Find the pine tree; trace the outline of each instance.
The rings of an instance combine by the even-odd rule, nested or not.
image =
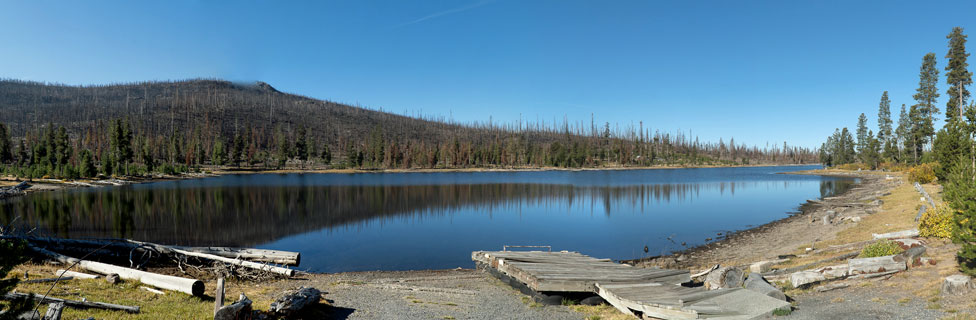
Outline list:
[[[220,166],[224,164],[226,156],[226,152],[223,143],[220,138],[216,138],[214,143],[212,152],[211,153],[211,164],[215,166]]]
[[[863,160],[864,156],[867,151],[872,135],[869,134],[867,126],[867,118],[864,113],[861,113],[858,119],[856,131],[857,140],[856,149],[858,158]]]
[[[956,167],[958,161],[968,161],[971,147],[970,142],[965,123],[953,118],[939,131],[933,144],[933,153],[936,160],[940,165],[936,167],[935,173],[939,180],[946,180],[950,170]]]
[[[965,46],[967,36],[963,32],[963,28],[959,27],[954,27],[950,33],[946,37],[949,41],[948,45],[949,49],[945,57],[949,60],[945,69],[948,87],[947,92],[949,99],[946,105],[946,117],[947,123],[951,118],[961,117],[962,113],[961,107],[966,105],[966,101],[970,95],[967,86],[972,84],[972,73],[968,71],[968,66],[967,59],[969,55],[966,51]]]
[[[976,276],[976,183],[974,183],[974,168],[969,159],[962,158],[955,161],[956,165],[952,169],[944,186],[944,198],[955,212],[953,219],[955,225],[953,231],[953,240],[962,245],[957,255],[957,260],[960,270],[972,276]]]
[[[13,160],[12,145],[7,127],[4,124],[0,123],[0,164],[7,163]]]
[[[911,130],[911,120],[906,110],[905,104],[902,104],[899,115],[898,124],[895,130],[895,147],[898,151],[898,162],[906,162],[906,158],[903,151],[907,140],[909,138]]]
[[[934,53],[928,53],[923,58],[923,62],[920,68],[919,79],[919,85],[913,98],[916,100],[918,108],[916,117],[913,118],[913,127],[918,126],[919,133],[928,138],[922,141],[931,141],[934,134],[934,128],[935,116],[939,111],[936,102],[939,96],[937,87],[938,79],[938,71],[936,65],[936,58]]]
[[[894,142],[895,138],[892,131],[892,123],[890,108],[890,101],[888,97],[888,92],[884,91],[879,104],[878,121],[878,127],[879,129],[877,137],[882,152],[881,154],[881,158],[887,161],[889,161],[895,158],[897,153],[897,147]]]
[[[909,118],[912,124],[908,138],[905,147],[912,153],[912,164],[919,164],[921,156],[923,155],[923,147],[928,137],[928,132],[932,130],[924,114],[923,107],[919,105],[913,105],[909,113]]]
[[[319,156],[324,165],[328,166],[331,164],[332,158],[332,154],[330,148],[328,144],[323,144],[322,150]]]
[[[80,161],[79,166],[80,176],[83,178],[88,178],[93,177],[97,174],[97,170],[94,161],[92,151],[85,149],[80,152]]]

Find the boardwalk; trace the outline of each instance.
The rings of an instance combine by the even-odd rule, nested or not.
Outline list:
[[[684,287],[679,284],[691,281],[688,271],[638,268],[613,262],[608,259],[598,259],[574,252],[508,251],[477,251],[472,253],[472,259],[477,262],[480,268],[490,268],[519,281],[532,290],[542,293],[595,293],[623,312],[637,316],[667,319],[695,319],[704,318],[727,319],[752,319],[764,317],[776,309],[789,308],[789,303],[772,298],[756,292],[739,288],[732,289],[706,290],[700,287]]]

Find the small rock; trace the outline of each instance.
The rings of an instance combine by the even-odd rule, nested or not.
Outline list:
[[[108,283],[112,284],[116,284],[122,281],[118,274],[114,274],[114,273],[106,276],[105,279]]]
[[[585,298],[580,301],[580,304],[590,306],[597,306],[605,303],[605,301],[602,297],[598,296],[594,296],[586,298]]]
[[[922,241],[917,239],[905,238],[900,238],[902,239],[897,239],[893,240],[894,242],[900,246],[903,250],[907,250],[910,248],[924,246],[925,243]]]

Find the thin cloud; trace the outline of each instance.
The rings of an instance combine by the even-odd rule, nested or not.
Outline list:
[[[406,26],[441,17],[462,12],[486,5],[487,4],[494,2],[494,0],[481,0],[481,1],[465,6],[450,9],[434,13],[396,26],[393,28],[400,28]]]

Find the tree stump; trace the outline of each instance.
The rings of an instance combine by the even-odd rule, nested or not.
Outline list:
[[[216,320],[234,320],[244,318],[246,320],[247,316],[241,317],[242,313],[246,315],[250,314],[252,301],[250,300],[242,293],[240,296],[238,301],[227,306],[222,307],[215,313],[214,318]]]
[[[950,294],[954,295],[967,293],[973,289],[976,289],[976,284],[972,281],[971,277],[964,275],[953,275],[945,278],[942,287],[942,294]]]
[[[721,267],[714,270],[705,276],[704,285],[706,289],[711,290],[726,288],[741,288],[744,280],[744,272],[738,268],[732,267]]]

